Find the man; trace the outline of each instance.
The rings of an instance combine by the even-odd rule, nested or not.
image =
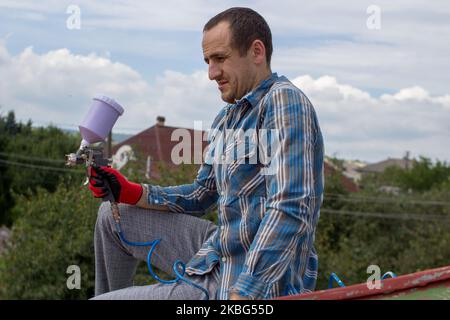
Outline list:
[[[304,94],[285,78],[271,72],[272,39],[269,26],[259,14],[249,8],[231,8],[212,18],[204,27],[202,45],[210,79],[217,82],[222,99],[228,103],[213,122],[209,146],[195,181],[189,185],[166,187],[131,183],[117,171],[110,168],[98,168],[90,186],[96,197],[105,197],[104,181],[108,181],[115,199],[120,203],[121,227],[125,236],[134,242],[161,239],[151,260],[152,264],[167,273],[173,274],[172,265],[178,259],[186,263],[186,281],[137,287],[131,287],[137,263],[141,259],[146,259],[149,247],[130,246],[118,237],[109,206],[104,203],[100,208],[95,233],[96,273],[96,299],[203,299],[205,294],[198,286],[205,289],[211,299],[265,299],[315,290],[318,265],[317,256],[313,245],[323,191],[323,140],[313,106]],[[243,142],[228,134],[229,130],[249,130],[269,132],[278,143],[267,160],[262,156],[252,163],[248,161],[254,155],[247,140]],[[197,217],[215,205],[218,207],[218,226]],[[244,146],[239,157],[229,156],[229,151]]]

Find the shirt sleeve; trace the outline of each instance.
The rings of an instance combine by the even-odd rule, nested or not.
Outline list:
[[[210,209],[216,205],[219,195],[217,191],[216,180],[213,164],[212,157],[216,144],[214,137],[217,133],[217,128],[224,119],[226,108],[223,108],[215,118],[208,133],[208,144],[203,153],[204,160],[193,183],[184,185],[164,187],[151,185],[148,185],[149,194],[148,199],[148,204],[163,205],[168,207],[170,211],[175,212],[189,214],[197,216],[202,216]]]
[[[168,207],[170,211],[175,212],[189,214],[197,216],[202,216],[212,207],[216,204],[218,197],[214,172],[212,165],[208,163],[203,162],[193,183],[184,185],[164,187],[152,185],[148,185],[149,194],[148,195],[148,204],[163,205]]]
[[[319,131],[314,109],[309,101],[300,91],[293,88],[280,88],[273,91],[267,102],[262,128],[269,129],[273,133],[277,143],[273,144],[273,154],[268,165],[268,170],[265,177],[267,198],[265,212],[256,235],[246,256],[244,268],[237,281],[229,290],[253,299],[264,298],[271,286],[283,276],[296,254],[298,255],[302,246],[308,246],[312,243],[308,240],[314,229],[311,218],[315,211],[310,204],[313,198],[317,196],[314,185],[316,172],[314,168],[323,165],[323,155],[317,155],[321,149],[316,149],[316,141]]]

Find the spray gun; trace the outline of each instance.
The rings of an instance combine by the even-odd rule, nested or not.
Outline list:
[[[111,160],[105,157],[103,151],[103,146],[98,142],[104,142],[119,116],[123,114],[124,110],[117,102],[112,99],[105,96],[95,96],[88,112],[79,128],[82,139],[80,146],[76,153],[66,155],[67,160],[66,165],[71,166],[85,164],[87,171],[87,178],[86,183],[88,183],[91,176],[91,168],[97,166],[111,166]],[[120,220],[120,214],[116,200],[115,200],[109,184],[105,181],[106,188],[108,189],[108,196],[102,199],[105,201],[110,201],[113,217],[117,224]]]
[[[104,96],[96,96],[87,115],[82,123],[79,127],[82,139],[78,152],[67,155],[67,165],[72,166],[82,164],[86,164],[88,183],[91,173],[91,168],[97,166],[109,166],[111,161],[103,156],[103,148],[93,144],[103,142],[115,123],[118,117],[123,114],[124,110],[119,104],[112,99]],[[200,290],[204,293],[207,300],[209,299],[209,291],[190,280],[184,277],[185,270],[185,266],[179,259],[174,262],[173,268],[176,278],[172,280],[165,280],[160,278],[153,271],[151,264],[151,257],[155,250],[156,246],[161,240],[160,238],[150,242],[133,242],[126,239],[120,227],[120,214],[117,202],[114,197],[110,186],[107,181],[104,181],[105,186],[108,190],[108,196],[102,200],[110,202],[112,212],[116,225],[117,232],[121,240],[125,243],[132,246],[147,247],[151,247],[147,256],[147,264],[150,274],[161,283],[170,284],[182,281]]]

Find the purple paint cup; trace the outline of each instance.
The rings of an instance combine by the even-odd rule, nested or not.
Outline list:
[[[98,95],[94,97],[89,110],[79,127],[80,132],[83,139],[82,145],[86,145],[102,141],[104,141],[114,125],[119,116],[123,114],[124,110],[115,100],[106,96]]]

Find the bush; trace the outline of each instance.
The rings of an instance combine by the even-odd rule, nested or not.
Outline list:
[[[99,200],[92,198],[86,187],[74,186],[69,188],[61,184],[56,192],[52,193],[39,187],[35,196],[30,200],[23,196],[17,196],[15,210],[21,212],[12,229],[11,244],[0,258],[0,298],[5,299],[84,299],[92,297],[94,293],[94,261],[93,232]],[[65,274],[69,265],[79,265],[81,272],[81,289],[69,290],[66,285],[67,278],[71,275]]]
[[[329,198],[325,195],[320,219],[316,233],[316,247],[319,257],[319,272],[317,290],[327,288],[329,275],[334,271],[346,285],[366,282],[368,275],[365,269],[371,264],[377,265],[381,268],[382,274],[388,271],[401,275],[447,265],[450,260],[450,184],[447,182],[425,192],[412,193],[408,192],[397,195],[365,190],[357,193]],[[331,208],[339,211],[332,213],[326,210]],[[370,213],[374,213],[378,216],[370,217]]]
[[[37,188],[41,187],[51,192],[55,191],[61,180],[72,184],[72,179],[79,176],[76,170],[65,170],[65,159],[64,155],[75,151],[78,147],[81,139],[79,134],[68,133],[53,126],[33,128],[30,120],[25,124],[16,121],[14,112],[10,111],[5,117],[0,114],[0,208],[0,225],[4,224],[11,227],[16,217],[11,214],[11,209],[14,205],[13,193],[33,196]]]
[[[13,215],[18,217],[13,225],[11,243],[5,252],[0,257],[0,299],[87,299],[93,297],[94,293],[95,270],[93,238],[93,233],[100,200],[93,198],[88,189],[80,185],[83,178],[80,174],[79,179],[71,180],[72,186],[67,181],[63,181],[53,193],[43,188],[37,188],[35,195],[28,197],[24,195],[16,195],[16,205],[13,210]],[[191,182],[198,168],[187,166],[176,172],[163,171],[163,179],[153,182],[154,184],[169,185],[171,181],[178,184]],[[75,289],[69,290],[65,284],[70,275],[65,272],[70,265],[76,265],[80,267],[82,280],[80,290]],[[135,279],[135,285],[151,284],[156,282],[148,273],[144,260],[138,267]],[[136,174],[127,175],[131,180],[138,182],[140,176]],[[157,274],[163,278],[170,279],[171,277],[156,270]],[[204,217],[214,220],[214,212]]]
[[[390,270],[399,275],[445,265],[450,261],[450,226],[449,222],[450,208],[450,180],[444,180],[425,191],[406,192],[396,195],[380,193],[370,186],[357,193],[348,194],[342,187],[339,173],[326,177],[326,191],[316,235],[316,247],[319,257],[319,271],[317,289],[326,289],[329,275],[335,271],[347,285],[367,281],[366,268],[373,263],[379,265],[383,273]],[[82,176],[78,174],[77,178],[61,182],[54,193],[39,187],[33,196],[16,195],[13,214],[18,217],[13,226],[11,244],[7,251],[0,256],[0,299],[86,299],[94,296],[94,262],[93,231],[100,200],[93,198],[86,187],[81,187]],[[164,185],[175,185],[192,182],[198,168],[194,166],[184,166],[177,172],[168,171],[164,166],[159,168],[163,178],[157,181],[143,181],[142,164],[132,163],[122,171],[133,181]],[[69,290],[65,284],[69,275],[65,272],[70,265],[79,265],[81,272],[81,290]],[[148,275],[145,262],[141,262],[135,280],[137,286],[156,282]],[[399,214],[407,214],[412,217],[428,214],[433,215],[430,220],[400,219]],[[217,214],[215,210],[203,218],[216,222]],[[378,217],[363,216],[366,213],[378,213]],[[161,278],[171,278],[162,273]],[[358,215],[350,215],[344,213],[352,212]]]

